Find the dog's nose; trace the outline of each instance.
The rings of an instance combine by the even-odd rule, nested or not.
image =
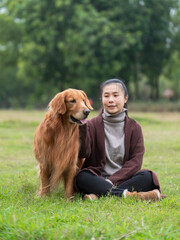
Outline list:
[[[84,109],[83,112],[86,117],[89,115],[90,111],[89,109]]]

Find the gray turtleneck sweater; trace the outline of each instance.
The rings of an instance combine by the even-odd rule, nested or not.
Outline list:
[[[107,113],[104,109],[104,111],[102,115],[104,123],[105,139],[106,162],[106,163],[102,173],[103,177],[107,178],[113,174],[117,171],[122,167],[125,152],[124,137],[124,122],[126,114],[126,112],[125,114],[126,109],[123,109],[123,111],[115,114],[111,114]]]

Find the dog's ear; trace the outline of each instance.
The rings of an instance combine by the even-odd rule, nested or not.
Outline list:
[[[54,111],[59,113],[63,115],[63,113],[64,115],[66,111],[65,96],[64,92],[60,92],[62,93],[59,93],[53,98],[49,104],[50,108],[54,110]]]
[[[93,109],[89,101],[87,96],[84,91],[80,90],[83,95],[84,95],[85,99],[85,103],[87,107],[91,110],[93,110]]]

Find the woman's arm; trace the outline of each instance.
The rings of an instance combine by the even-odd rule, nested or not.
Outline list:
[[[80,145],[79,158],[88,158],[90,156],[91,152],[91,141],[90,130],[88,122],[87,123],[79,127],[79,133],[80,141]]]

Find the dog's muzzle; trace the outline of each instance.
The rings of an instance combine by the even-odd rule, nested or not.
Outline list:
[[[82,119],[77,119],[75,118],[71,115],[70,114],[71,121],[77,124],[82,125],[86,123],[87,122],[86,119],[88,116],[90,112],[90,110],[89,109],[85,109],[83,110],[84,118]]]

